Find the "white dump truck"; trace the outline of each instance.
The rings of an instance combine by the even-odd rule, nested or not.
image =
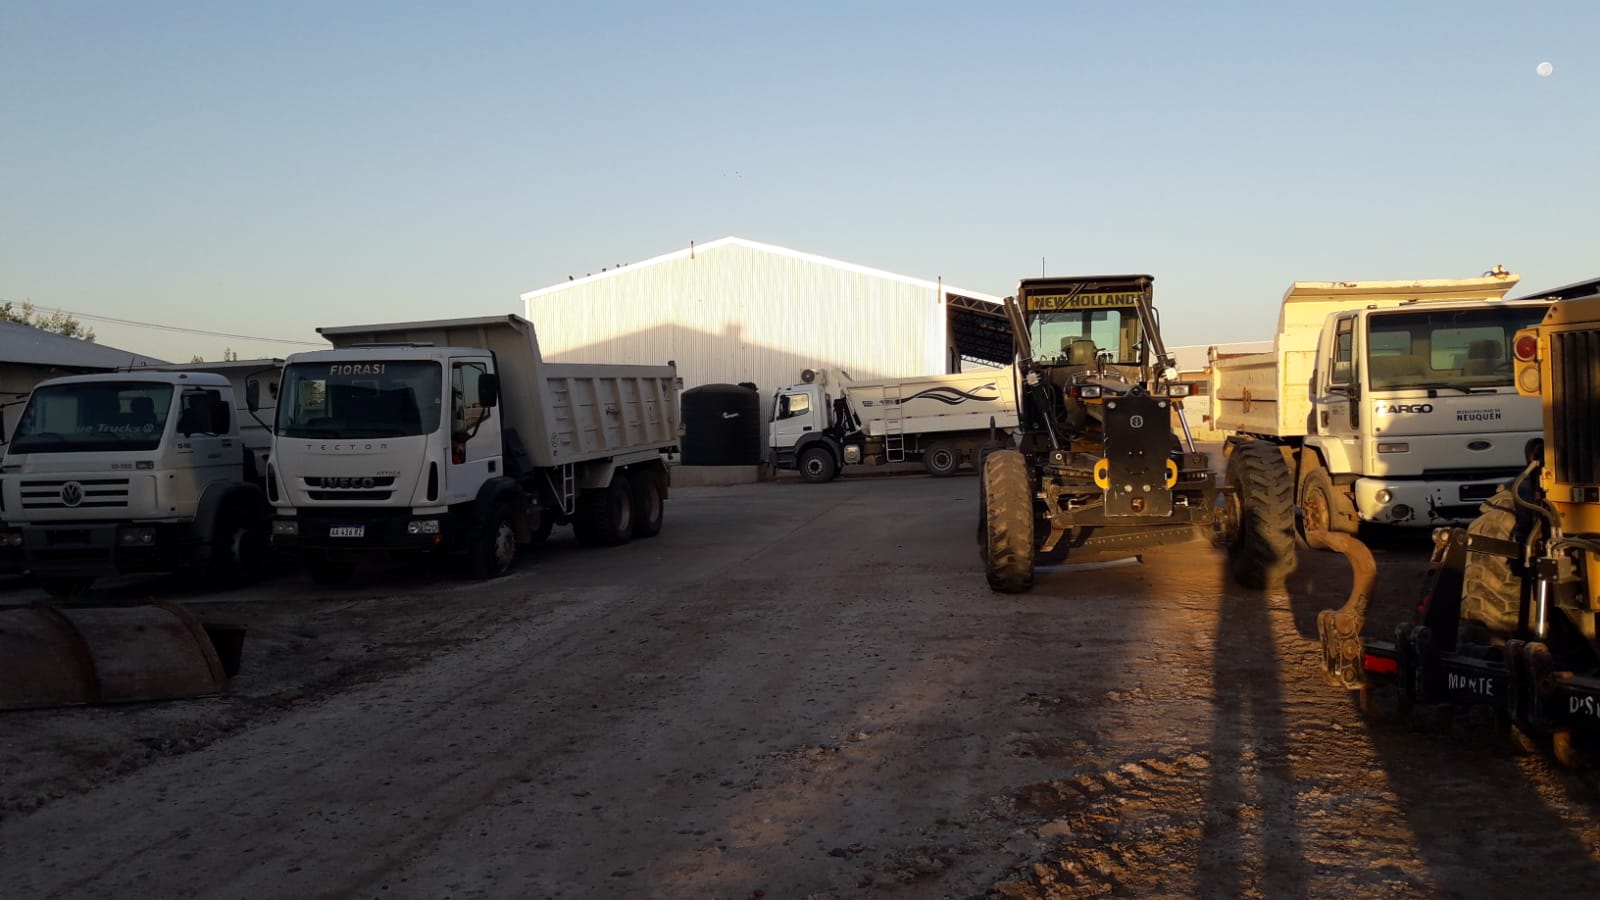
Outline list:
[[[163,572],[200,566],[221,586],[239,583],[261,573],[268,548],[269,509],[261,481],[271,434],[267,425],[242,409],[244,396],[276,383],[280,360],[252,360],[138,368],[105,374],[67,376],[43,381],[32,390],[0,464],[0,570],[31,573],[51,595],[69,596],[85,592],[97,577],[126,573]]]
[[[516,315],[319,329],[335,348],[291,355],[284,368],[268,482],[274,544],[301,553],[312,577],[325,583],[347,580],[361,555],[376,553],[445,553],[459,558],[473,577],[494,577],[510,569],[518,546],[542,541],[556,524],[569,523],[585,545],[615,545],[660,531],[670,478],[662,454],[676,450],[680,437],[677,396],[681,385],[674,367],[556,364],[543,361],[532,324]]]
[[[1503,300],[1519,278],[1498,268],[1482,277],[1446,280],[1294,283],[1283,296],[1274,352],[1227,358],[1212,358],[1209,388],[1214,427],[1227,432],[1227,480],[1239,487],[1240,517],[1260,538],[1252,553],[1292,554],[1295,505],[1302,509],[1304,531],[1354,532],[1361,523],[1429,527],[1466,523],[1475,517],[1482,502],[1524,467],[1526,443],[1541,433],[1539,400],[1519,397],[1513,382],[1513,342],[1518,330],[1538,325],[1549,302]]]
[[[963,464],[976,462],[985,443],[1008,443],[1018,421],[1012,367],[967,372],[865,382],[850,382],[831,395],[824,376],[783,388],[775,394],[769,442],[774,467],[798,470],[806,482],[821,483],[835,479],[843,465],[921,461],[932,476],[953,476]]]

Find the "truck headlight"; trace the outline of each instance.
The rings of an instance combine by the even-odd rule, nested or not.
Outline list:
[[[844,452],[845,463],[854,464],[861,462],[861,447],[856,444],[845,445]]]
[[[23,536],[21,532],[15,531],[0,532],[0,546],[9,547],[20,547],[23,543]]]
[[[1071,393],[1076,397],[1086,399],[1102,398],[1104,394],[1104,388],[1100,385],[1079,385],[1072,388]]]
[[[421,519],[408,522],[407,530],[409,535],[432,535],[440,533],[440,522],[436,519]]]
[[[296,520],[273,520],[272,527],[272,534],[275,536],[294,537],[298,535],[298,524]]]

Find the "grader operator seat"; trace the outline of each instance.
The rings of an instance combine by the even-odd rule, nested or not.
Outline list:
[[[1066,359],[1068,366],[1094,366],[1097,360],[1098,349],[1092,339],[1065,337],[1061,341],[1061,348]]]

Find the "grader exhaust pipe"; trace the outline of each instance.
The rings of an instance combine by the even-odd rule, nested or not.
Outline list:
[[[1307,533],[1307,542],[1314,546],[1322,546],[1342,553],[1352,565],[1353,583],[1346,603],[1337,610],[1323,610],[1317,616],[1317,628],[1322,650],[1324,674],[1331,685],[1357,691],[1365,686],[1364,651],[1361,635],[1376,579],[1376,562],[1369,549],[1354,536],[1342,533],[1318,531]]]

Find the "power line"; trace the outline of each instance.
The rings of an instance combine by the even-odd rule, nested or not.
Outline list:
[[[77,318],[150,329],[265,343],[288,344],[306,346],[325,347],[324,343],[262,337],[142,322],[114,317],[77,312],[63,309],[34,305],[33,308],[38,311],[63,314]]]

